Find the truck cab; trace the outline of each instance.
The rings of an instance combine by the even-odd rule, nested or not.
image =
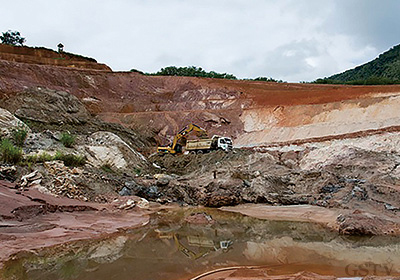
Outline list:
[[[213,139],[214,144],[214,148],[217,149],[223,150],[225,151],[229,151],[233,149],[233,146],[231,138],[227,137],[223,137],[216,135],[214,135],[212,139]]]

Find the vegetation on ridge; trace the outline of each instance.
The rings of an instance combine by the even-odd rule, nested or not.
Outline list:
[[[400,45],[398,45],[393,47],[389,50],[383,53],[377,58],[367,63],[350,70],[321,79],[317,79],[314,83],[323,84],[339,84],[362,85],[375,85],[396,84],[400,84]]]
[[[162,69],[155,73],[145,73],[135,69],[132,69],[131,72],[137,72],[145,75],[158,76],[179,76],[200,77],[213,78],[226,79],[230,79],[235,80],[237,79],[234,75],[226,73],[218,73],[214,71],[207,72],[203,68],[194,66],[184,67],[169,66]]]
[[[139,73],[144,75],[155,76],[178,76],[197,77],[212,78],[223,79],[238,80],[238,78],[232,74],[224,73],[220,73],[213,71],[206,71],[200,67],[193,66],[183,67],[169,66],[162,69],[155,73],[146,73],[136,69],[132,69],[129,71]],[[256,81],[277,82],[285,82],[279,79],[279,81],[272,78],[264,77],[259,77],[254,79],[243,79],[246,80]]]

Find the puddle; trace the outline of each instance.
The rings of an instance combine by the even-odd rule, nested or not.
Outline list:
[[[269,267],[269,273],[275,275],[299,272],[305,270],[340,277],[358,277],[368,275],[397,275],[400,270],[400,239],[392,237],[345,237],[314,224],[298,222],[267,221],[213,209],[186,208],[175,211],[163,211],[153,215],[149,224],[143,228],[125,231],[102,240],[81,241],[28,253],[19,254],[15,259],[6,263],[2,271],[2,278],[7,279],[113,279],[123,280],[128,279],[156,280],[189,279],[208,270],[225,267],[243,265],[257,265]],[[195,213],[205,213],[200,216],[206,219],[212,217],[213,222],[208,224],[190,224],[184,219]]]

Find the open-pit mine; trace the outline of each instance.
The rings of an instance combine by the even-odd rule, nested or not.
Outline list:
[[[400,85],[367,86],[301,84],[170,76],[154,76],[131,72],[116,72],[92,59],[59,53],[46,49],[0,45],[0,136],[2,151],[0,167],[0,279],[171,279],[349,279],[395,279],[400,273]],[[159,154],[156,147],[168,145],[182,128],[193,123],[209,133],[233,139],[233,150],[212,150],[207,153]],[[22,133],[26,138],[18,142]]]

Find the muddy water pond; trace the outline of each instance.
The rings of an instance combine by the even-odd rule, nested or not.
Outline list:
[[[164,210],[153,214],[148,225],[138,229],[127,230],[103,239],[80,241],[17,255],[14,259],[7,262],[1,272],[3,279],[106,279],[130,280],[135,279],[152,280],[189,279],[206,271],[223,267],[252,265],[267,267],[270,274],[280,274],[293,273],[305,270],[327,275],[334,275],[340,277],[355,277],[369,275],[398,275],[400,268],[400,239],[392,237],[345,237],[316,224],[297,222],[268,221],[249,217],[236,213],[225,212],[213,209],[197,208],[184,208],[177,210]]]

